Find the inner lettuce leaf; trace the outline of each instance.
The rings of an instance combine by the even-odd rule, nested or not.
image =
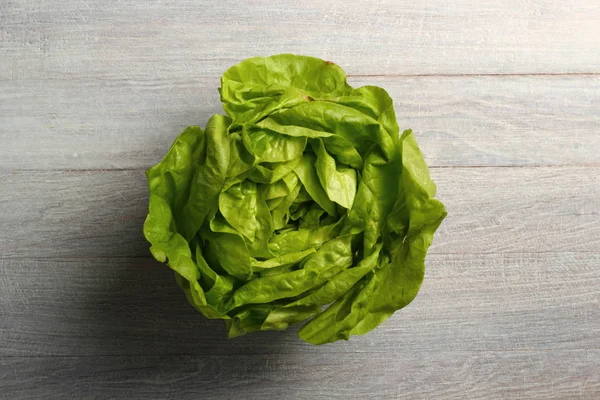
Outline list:
[[[221,78],[220,96],[227,116],[213,115],[205,129],[193,126],[183,130],[161,162],[146,171],[150,190],[149,210],[143,230],[153,256],[175,270],[177,281],[192,305],[208,318],[225,320],[228,338],[260,330],[285,330],[290,324],[305,323],[298,332],[299,338],[313,344],[328,343],[369,332],[415,298],[423,280],[425,255],[446,213],[443,203],[434,198],[436,189],[411,130],[400,133],[391,99],[385,90],[376,86],[349,87],[344,71],[333,63],[310,57],[285,54],[267,57],[250,58],[230,68]]]

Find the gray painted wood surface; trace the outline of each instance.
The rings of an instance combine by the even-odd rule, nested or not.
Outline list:
[[[352,77],[349,82],[355,86],[373,84],[385,87],[395,101],[400,127],[413,129],[429,164],[433,166],[600,165],[600,143],[597,138],[600,121],[600,76],[585,76],[401,77]],[[0,148],[0,167],[11,169],[58,169],[146,168],[158,161],[177,135],[188,125],[204,125],[212,113],[223,113],[217,90],[219,77],[199,78],[188,70],[189,81],[154,81],[146,83],[103,80],[84,78],[75,84],[70,80],[16,80],[4,82],[0,97],[0,137],[9,144]]]
[[[0,399],[124,398],[239,399],[554,398],[600,399],[600,40],[600,4],[596,1],[508,1],[438,0],[429,2],[388,0],[247,2],[10,0],[0,2],[0,365]],[[284,52],[304,53],[336,61],[349,73],[352,85],[375,84],[386,88],[394,99],[401,127],[413,127],[449,213],[430,251],[424,285],[416,300],[373,332],[346,342],[316,348],[296,340],[295,331],[256,334],[227,341],[220,321],[206,321],[187,304],[167,269],[150,258],[140,230],[146,212],[147,192],[143,170],[157,161],[184,126],[204,123],[212,113],[221,112],[217,90],[221,72],[244,57]]]

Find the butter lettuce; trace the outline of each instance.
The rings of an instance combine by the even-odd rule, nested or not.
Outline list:
[[[207,318],[225,320],[228,338],[259,330],[284,330],[291,324],[304,323],[298,337],[316,345],[367,333],[414,299],[424,277],[424,261],[434,233],[447,213],[442,203],[434,198],[436,188],[410,129],[400,134],[391,99],[384,89],[372,86],[351,88],[342,69],[333,63],[310,57],[285,54],[247,59],[227,70],[221,80],[220,96],[227,116],[214,115],[204,129],[189,126],[176,140],[161,162],[147,170],[150,194],[148,215],[143,230],[154,257],[172,268],[190,303]]]

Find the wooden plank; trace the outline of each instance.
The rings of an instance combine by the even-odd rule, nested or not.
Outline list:
[[[600,226],[597,222],[600,205],[600,167],[562,167],[557,168],[442,168],[432,170],[432,176],[438,184],[438,197],[446,203],[450,214],[437,234],[430,252],[447,254],[468,253],[505,253],[570,251],[579,252],[598,251],[600,244]],[[143,171],[130,171],[36,172],[24,171],[0,174],[0,227],[0,255],[7,258],[125,257],[148,256],[148,247],[141,233],[142,225],[147,213],[147,187]]]
[[[562,165],[600,165],[600,141],[597,137],[600,127],[600,76],[581,77],[418,77],[350,78],[353,86],[376,85],[386,88],[394,100],[401,128],[413,128],[429,164],[435,166]],[[20,80],[0,83],[0,139],[5,145],[0,148],[0,168],[17,169],[43,169],[146,168],[160,160],[178,133],[187,125],[204,125],[212,113],[222,113],[217,90],[219,83],[218,77],[198,78],[194,71],[173,80],[164,80],[160,77],[148,82],[133,80],[107,81],[84,78],[77,80]]]
[[[195,1],[132,2],[115,7],[113,3],[100,0],[59,0],[47,1],[24,0],[17,2],[3,2],[0,6],[1,45],[0,52],[0,79],[71,79],[86,76],[102,79],[154,80],[158,76],[172,80],[182,80],[186,76],[219,75],[229,66],[246,57],[288,52],[312,55],[332,60],[346,67],[350,74],[462,74],[485,73],[558,73],[599,72],[600,58],[597,39],[600,35],[600,10],[596,0],[571,1],[549,0],[542,3],[513,0],[498,2],[483,2],[475,0],[398,1],[392,0],[317,1],[257,1],[241,3],[230,0],[200,4]]]
[[[453,168],[432,170],[432,176],[438,185],[438,196],[447,206],[449,216],[443,224],[430,250],[435,253],[462,253],[466,254],[577,251],[598,251],[600,247],[600,226],[598,222],[600,214],[600,168]]]
[[[20,358],[16,357],[0,359],[0,377],[4,395],[11,399],[118,398],[138,399],[147,398],[182,399],[222,399],[241,398],[249,400],[271,398],[329,400],[334,399],[397,399],[401,398],[422,399],[442,398],[447,399],[486,399],[495,398],[542,399],[596,399],[600,394],[600,379],[598,373],[600,366],[600,351],[554,351],[486,352],[477,353],[448,350],[443,352],[417,351],[401,347],[391,347],[388,354],[320,354],[229,356],[167,356],[70,358]]]
[[[225,340],[223,322],[206,320],[188,304],[167,268],[149,259],[73,259],[62,261],[0,260],[0,355],[13,356],[190,355],[331,354],[345,353],[384,354],[397,347],[423,353],[436,353],[451,349],[463,352],[600,349],[600,252],[594,253],[544,253],[468,255],[430,255],[424,284],[416,300],[368,335],[322,347],[315,347],[300,341],[296,336],[296,331],[259,333],[230,340]]]

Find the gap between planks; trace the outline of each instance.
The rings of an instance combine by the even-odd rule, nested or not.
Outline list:
[[[600,167],[600,163],[584,163],[582,164],[541,165],[460,165],[454,166],[450,165],[428,166],[429,169],[503,169],[507,168],[530,169],[551,169],[574,168],[596,168]],[[102,168],[80,169],[68,168],[46,169],[42,168],[26,169],[15,168],[9,169],[4,169],[0,168],[0,172],[16,173],[29,172],[33,173],[44,172],[69,173],[90,173],[103,172],[110,173],[115,172],[138,171],[143,172],[152,166],[148,166],[146,167],[116,168]],[[161,161],[158,159],[157,163]]]
[[[102,354],[98,355],[92,354],[73,355],[63,354],[41,355],[1,355],[0,360],[5,359],[82,359],[105,358],[158,358],[198,356],[198,354],[186,352],[180,353],[171,353],[151,355],[127,354]],[[530,348],[508,349],[499,349],[480,349],[458,350],[453,350],[452,353],[474,354],[497,353],[515,354],[524,353],[556,353],[556,349],[544,348]],[[382,355],[390,353],[387,350],[379,352],[368,347],[365,351],[356,351],[356,349],[350,349],[343,351],[327,349],[326,354],[378,354]],[[263,351],[254,353],[245,353],[241,356],[275,356],[289,354],[285,351],[265,354]],[[231,353],[225,352],[221,353],[217,352],[211,352],[211,356],[217,356],[234,357]],[[572,352],[585,351],[586,349],[583,348],[579,349],[568,349],[560,351]],[[236,338],[228,339],[223,340],[232,341]]]
[[[161,263],[149,255],[129,256],[86,256],[34,257],[17,256],[13,257],[8,257],[0,256],[0,262],[7,261],[21,262],[25,261],[38,262],[75,262],[84,260],[93,261],[146,261],[162,265],[166,268],[169,268],[167,263]],[[573,251],[526,251],[504,252],[503,255],[529,255],[552,254],[596,254],[600,252],[593,250],[575,250]],[[468,255],[480,256],[496,254],[494,251],[487,252],[467,251],[465,252],[438,252],[434,254],[437,256],[447,256]]]
[[[380,78],[437,78],[441,77],[458,78],[497,77],[568,77],[595,77],[600,76],[600,72],[566,72],[554,73],[532,72],[530,73],[431,73],[399,74],[347,74],[347,77],[352,78],[369,78],[373,77]]]
[[[593,78],[600,77],[600,71],[596,72],[569,72],[547,73],[540,72],[520,73],[410,73],[406,74],[400,73],[378,74],[346,74],[347,78],[355,79],[370,78],[405,78],[409,79],[418,78],[487,78],[507,78],[530,77],[588,77]],[[197,75],[197,78],[204,79],[220,79],[223,75],[206,74],[208,75]],[[139,81],[130,79],[107,79],[106,82]],[[56,79],[48,78],[43,81],[63,81],[65,78]],[[16,80],[15,79],[0,79],[0,83],[5,82],[11,82]],[[70,79],[73,81],[78,79]]]

